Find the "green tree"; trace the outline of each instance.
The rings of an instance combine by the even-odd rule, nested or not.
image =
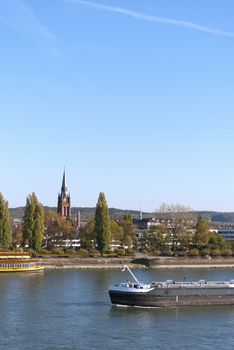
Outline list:
[[[39,203],[37,203],[35,210],[35,218],[34,233],[32,237],[32,246],[33,250],[38,251],[41,249],[42,244],[44,236],[45,231],[44,222],[44,210],[43,206]]]
[[[209,225],[207,221],[205,220],[199,215],[196,226],[196,229],[193,240],[194,244],[201,247],[204,246],[206,246],[208,244],[209,236],[210,236],[209,229]]]
[[[150,236],[150,243],[151,249],[153,252],[158,251],[162,252],[166,249],[163,248],[166,246],[166,238],[164,238],[163,231],[159,228],[155,228],[155,230]]]
[[[124,235],[123,240],[126,236],[130,236],[133,237],[133,222],[132,218],[130,214],[126,214],[126,216],[125,214],[121,220],[120,219],[119,225],[122,227],[123,231],[123,237]]]
[[[132,248],[133,243],[132,238],[130,235],[126,235],[128,236],[125,236],[124,241],[124,246],[128,247],[127,248],[127,249]]]
[[[23,234],[24,244],[28,244],[30,249],[31,248],[36,251],[40,250],[42,245],[42,243],[44,236],[44,210],[42,204],[38,202],[37,198],[35,194],[36,193],[33,193],[27,197],[26,206],[23,221],[24,219],[23,230]]]
[[[5,248],[9,248],[11,246],[12,242],[12,231],[10,223],[10,219],[8,207],[8,202],[4,200],[2,193],[0,193],[0,243],[1,247]]]
[[[214,249],[221,249],[225,247],[225,242],[224,238],[220,235],[217,233],[214,232],[210,233],[208,244],[209,246],[209,248]]]
[[[80,228],[79,232],[79,236],[80,240],[81,248],[88,249],[96,248],[95,247],[96,243],[95,230],[95,221],[96,220],[92,219],[83,227]]]
[[[102,253],[105,251],[109,250],[111,241],[111,231],[109,213],[108,207],[105,196],[103,192],[102,191],[99,195],[98,201],[96,206],[95,217],[95,230],[98,250]]]
[[[148,230],[144,230],[143,233],[143,235],[139,238],[138,243],[139,250],[142,252],[147,252],[145,251],[149,252],[151,249],[151,235],[146,231]]]
[[[196,248],[194,248],[190,250],[189,249],[188,256],[193,257],[197,257],[199,254],[199,250]]]
[[[179,242],[180,244],[178,248],[177,249],[181,251],[187,251],[190,247],[192,245],[193,239],[193,234],[188,232],[180,232],[182,233],[178,234]]]
[[[111,224],[111,235],[112,239],[116,241],[121,241],[122,243],[124,235],[124,234],[122,226],[118,224],[115,220],[111,219],[110,226]]]

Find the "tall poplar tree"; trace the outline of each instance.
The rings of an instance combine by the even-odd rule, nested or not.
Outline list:
[[[0,193],[0,246],[4,248],[8,248],[11,246],[12,242],[12,229],[10,223],[10,219],[8,207],[8,202],[4,200],[2,193]]]
[[[42,204],[38,202],[38,200],[35,194],[36,193],[33,193],[27,197],[26,206],[24,214],[23,235],[24,244],[28,244],[29,248],[31,248],[36,251],[40,250],[41,248],[44,235],[44,210]]]
[[[111,230],[109,214],[108,206],[106,200],[105,196],[103,192],[100,192],[98,200],[96,207],[95,216],[95,228],[97,243],[98,250],[102,253],[110,248],[111,238]]]
[[[199,246],[203,246],[207,245],[209,238],[209,223],[205,220],[199,215],[196,226],[196,230],[193,239],[195,244]]]

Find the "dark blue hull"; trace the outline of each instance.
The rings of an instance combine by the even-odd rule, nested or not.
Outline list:
[[[144,293],[137,293],[117,291],[113,291],[109,290],[109,293],[112,304],[119,305],[137,306],[150,307],[168,307],[173,306],[196,305],[234,305],[234,292],[233,288],[207,289],[195,289],[191,290],[181,289],[164,289],[158,290],[156,289],[152,291]]]

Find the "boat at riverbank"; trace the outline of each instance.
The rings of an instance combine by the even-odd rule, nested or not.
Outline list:
[[[42,272],[44,271],[44,267],[39,264],[37,259],[32,259],[31,254],[27,253],[5,252],[0,252],[0,273],[9,272]]]
[[[177,281],[169,280],[161,282],[141,283],[132,272],[126,264],[123,270],[127,269],[135,281],[133,282],[128,281],[113,285],[109,287],[109,294],[112,304],[119,305],[149,307],[167,307],[176,306],[209,305],[234,305],[234,280],[226,281],[207,281],[203,280],[195,281]]]

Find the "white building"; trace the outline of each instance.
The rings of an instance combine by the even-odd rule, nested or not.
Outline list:
[[[219,227],[218,228],[218,234],[220,234],[224,239],[225,240],[227,241],[234,240],[234,226],[221,226]]]

